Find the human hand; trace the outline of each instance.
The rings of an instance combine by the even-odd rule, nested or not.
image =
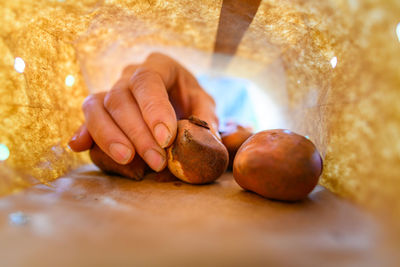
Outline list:
[[[171,145],[176,135],[177,127],[177,120],[194,115],[206,121],[214,133],[218,135],[218,120],[215,114],[215,101],[201,87],[193,75],[177,62],[163,54],[153,53],[140,65],[130,65],[124,69],[120,78],[115,84],[110,91],[89,95],[85,100],[82,107],[85,115],[85,122],[78,130],[69,143],[72,150],[78,152],[90,149],[94,142],[100,147],[103,152],[119,164],[125,165],[132,161],[137,152],[153,170],[160,171],[166,167],[166,155],[165,148]]]

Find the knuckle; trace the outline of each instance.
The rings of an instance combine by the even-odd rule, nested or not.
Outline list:
[[[156,114],[162,113],[162,114],[166,115],[167,113],[168,108],[167,110],[165,103],[163,101],[152,99],[152,101],[147,101],[143,103],[142,104],[142,112],[144,116],[146,116],[151,115],[152,117]]]
[[[140,84],[147,81],[149,79],[151,79],[158,75],[155,72],[155,71],[148,67],[142,66],[135,71],[135,72],[131,80],[133,83]]]
[[[122,76],[124,77],[130,75],[133,73],[134,73],[134,72],[136,68],[136,66],[131,64],[132,65],[128,65],[123,69],[121,77]]]
[[[152,69],[151,68],[142,66],[142,67],[138,68],[132,77],[130,81],[130,86],[133,93],[145,93],[144,91],[146,87],[146,84],[148,84],[153,81],[161,78],[157,72],[156,72]]]
[[[85,99],[82,105],[82,109],[85,113],[86,112],[92,108],[93,106],[98,104],[98,100],[96,96],[92,94],[85,98]]]
[[[142,137],[145,130],[145,128],[144,127],[132,126],[134,127],[129,127],[129,128],[125,130],[125,134],[127,135],[129,139],[133,141],[143,139],[140,137]]]
[[[160,59],[164,59],[167,57],[163,54],[158,52],[154,52],[150,53],[146,59],[146,61],[156,60]]]
[[[109,111],[116,110],[121,104],[121,100],[118,96],[118,94],[117,90],[110,90],[112,91],[108,92],[104,98],[103,106]]]

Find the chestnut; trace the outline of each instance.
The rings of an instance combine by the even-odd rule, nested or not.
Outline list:
[[[149,168],[142,158],[138,155],[136,155],[131,162],[125,165],[121,165],[116,162],[99,148],[95,143],[90,152],[90,156],[93,163],[103,171],[107,173],[117,174],[123,176],[136,180],[142,180],[146,172]]]
[[[152,171],[147,174],[146,175],[146,179],[149,179],[160,183],[164,183],[178,181],[180,180],[172,174],[167,167],[165,169],[159,172],[156,172]]]
[[[245,127],[241,125],[235,123],[231,123],[226,125],[226,130],[220,133],[222,142],[224,144],[228,151],[229,155],[229,160],[228,169],[232,169],[233,165],[233,161],[237,152],[240,147],[252,134],[251,128]]]
[[[306,138],[288,130],[277,129],[263,131],[251,136],[240,148],[236,155],[233,165],[233,176],[237,183],[243,188],[247,190],[252,191],[264,197],[277,200],[290,201],[304,200],[317,184],[323,168],[323,163],[320,155],[314,144]]]
[[[193,116],[188,119],[179,120],[178,123],[176,139],[172,145],[167,149],[168,159],[168,167],[172,174],[184,181],[193,184],[203,184],[212,182],[221,176],[227,168],[228,162],[228,151],[222,143],[211,131],[207,123]]]

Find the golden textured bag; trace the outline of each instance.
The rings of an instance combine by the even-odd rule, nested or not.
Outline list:
[[[143,60],[151,51],[160,51],[175,57],[195,73],[208,72],[242,77],[250,80],[269,94],[280,108],[289,128],[311,137],[325,157],[325,167],[321,183],[334,192],[383,211],[391,211],[400,216],[400,5],[397,1],[370,0],[362,1],[331,0],[327,1],[274,0],[230,1],[203,0],[199,1],[156,1],[152,0],[118,1],[70,0],[58,1],[2,0],[0,4],[0,104],[0,196],[40,182],[45,183],[88,161],[87,155],[72,153],[67,146],[68,139],[83,120],[80,106],[87,93],[109,88],[126,64]]]

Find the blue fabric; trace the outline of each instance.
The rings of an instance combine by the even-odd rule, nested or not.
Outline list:
[[[249,83],[247,80],[233,77],[225,77],[221,76],[215,77],[207,75],[200,75],[198,78],[200,85],[213,97],[216,102],[216,112],[220,122],[220,130],[224,131],[224,125],[228,122],[232,121],[246,126],[250,126],[256,128],[257,124],[257,120],[248,91]]]

